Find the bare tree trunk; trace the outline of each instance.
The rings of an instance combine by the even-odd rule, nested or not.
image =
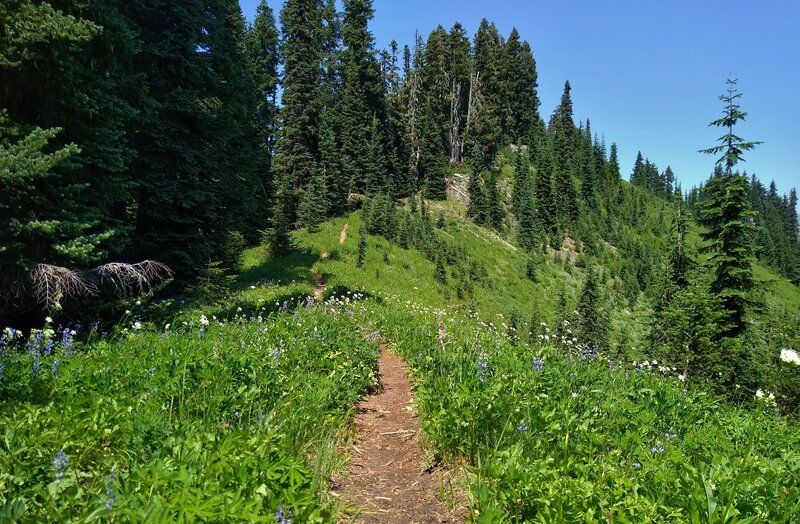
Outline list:
[[[450,163],[455,164],[461,162],[463,146],[460,132],[461,124],[461,84],[454,81],[451,90],[451,120],[450,143]]]

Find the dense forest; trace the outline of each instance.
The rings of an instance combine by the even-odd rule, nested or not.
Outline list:
[[[719,349],[721,340],[739,343],[747,331],[749,312],[759,309],[750,261],[754,255],[797,283],[800,273],[796,191],[781,196],[775,187],[734,170],[743,153],[756,145],[734,136],[733,127],[743,116],[732,80],[719,125],[728,132],[711,152],[720,159],[706,184],[684,193],[670,166],[662,171],[639,152],[628,184],[623,179],[616,144],[599,139],[588,118],[576,125],[568,80],[559,104],[546,120],[540,113],[537,69],[531,46],[514,30],[506,37],[484,19],[473,36],[460,24],[415,36],[414,45],[377,50],[367,24],[374,14],[370,0],[347,0],[341,13],[333,0],[288,0],[279,16],[263,1],[252,24],[246,23],[237,1],[145,2],[12,0],[0,8],[3,45],[0,51],[0,282],[2,319],[31,319],[62,310],[73,315],[85,305],[78,295],[103,293],[103,287],[126,288],[125,275],[108,275],[108,263],[151,264],[149,278],[160,281],[174,276],[174,287],[236,271],[243,247],[265,241],[276,256],[291,249],[290,233],[297,228],[315,229],[326,219],[346,213],[381,195],[396,202],[417,195],[436,202],[458,194],[468,198],[467,216],[535,255],[573,241],[592,263],[601,262],[609,245],[625,255],[603,278],[618,278],[632,306],[643,291],[655,308],[653,347],[691,348],[709,374],[720,354],[751,354],[739,348]],[[513,173],[504,175],[500,152],[513,151]],[[704,255],[686,242],[690,231],[702,234]],[[655,206],[661,210],[657,221],[648,214]]]

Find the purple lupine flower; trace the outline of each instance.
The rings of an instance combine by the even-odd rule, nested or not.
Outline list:
[[[485,382],[488,369],[488,358],[485,352],[482,351],[479,356],[479,359],[477,365],[477,370],[478,378],[480,382]]]
[[[544,360],[539,358],[537,358],[533,360],[533,362],[532,367],[533,371],[543,371],[544,367]]]
[[[57,378],[58,376],[60,363],[58,359],[54,359],[51,364],[51,370],[53,374],[53,376]]]
[[[103,501],[105,509],[110,510],[113,506],[116,500],[116,495],[114,491],[113,486],[116,474],[116,470],[112,470],[109,475],[108,482],[105,492],[105,497]]]
[[[528,426],[525,424],[524,420],[522,420],[516,429],[517,431],[524,432],[528,430]]]
[[[59,450],[56,454],[52,462],[53,466],[56,471],[56,480],[60,480],[64,475],[68,467],[69,459],[68,455],[62,450]]]

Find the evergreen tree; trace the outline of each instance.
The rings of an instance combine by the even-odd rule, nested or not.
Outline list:
[[[257,8],[255,19],[247,34],[247,52],[251,73],[255,87],[255,121],[254,125],[265,160],[265,171],[269,173],[274,150],[278,127],[278,115],[277,96],[279,81],[278,71],[279,59],[278,39],[279,35],[273,12],[266,0],[262,0]],[[262,179],[265,183],[269,180],[262,175]]]
[[[741,95],[736,89],[736,79],[728,82],[728,92],[719,98],[725,105],[722,118],[714,121],[710,125],[725,128],[727,132],[719,138],[721,144],[701,151],[708,154],[723,154],[717,161],[718,166],[724,165],[724,174],[710,177],[705,188],[705,200],[701,205],[701,224],[708,229],[701,236],[709,243],[705,250],[712,253],[710,261],[714,268],[714,278],[710,290],[719,297],[730,316],[731,327],[726,334],[732,336],[740,335],[745,329],[745,309],[750,300],[748,296],[754,285],[752,269],[752,226],[750,220],[755,214],[751,209],[748,197],[748,181],[746,176],[733,172],[733,168],[742,158],[743,152],[751,150],[760,142],[746,142],[732,132],[735,125],[746,116],[736,102]]]
[[[347,207],[350,182],[343,169],[340,152],[336,140],[336,136],[332,120],[331,109],[326,108],[322,112],[320,118],[319,138],[320,170],[328,193],[326,197],[326,208],[331,215],[341,215],[347,211]]]
[[[379,65],[375,57],[373,38],[367,26],[374,13],[371,0],[345,0],[343,35],[345,48],[343,54],[343,86],[339,108],[341,123],[341,155],[343,168],[352,178],[351,186],[354,190],[363,192],[368,189],[367,155],[364,154],[364,148],[373,138],[370,134],[374,118],[384,119],[385,110],[383,100],[384,91]]]
[[[425,47],[424,62],[422,73],[422,93],[423,99],[419,127],[419,173],[424,183],[426,198],[443,201],[446,197],[446,179],[445,154],[447,150],[447,138],[449,130],[449,105],[447,101],[447,87],[445,53],[445,43],[447,34],[440,25],[429,37]]]
[[[517,161],[515,169],[515,181],[512,199],[518,223],[518,239],[521,246],[528,250],[533,249],[536,243],[536,218],[533,203],[533,192],[529,161],[526,153],[520,148],[517,154]]]
[[[502,197],[498,182],[499,174],[496,170],[490,172],[486,185],[486,204],[488,225],[497,230],[503,230],[504,210]]]
[[[577,308],[577,325],[578,337],[581,343],[593,345],[601,349],[606,349],[608,345],[608,323],[604,313],[605,307],[594,267],[589,267],[584,285],[579,296]]]
[[[496,26],[483,19],[474,37],[473,50],[473,66],[468,99],[467,123],[465,130],[465,147],[481,170],[490,168],[498,147],[502,142],[502,134],[501,119],[499,115],[500,98],[498,67],[502,50],[502,41]]]
[[[363,267],[364,261],[365,260],[367,244],[366,239],[366,232],[362,231],[359,236],[358,250],[357,254],[356,267]]]
[[[318,168],[318,130],[321,98],[320,83],[322,74],[321,63],[321,12],[318,0],[287,0],[281,11],[281,18],[284,66],[281,116],[282,124],[281,134],[277,142],[274,163],[275,176],[284,184],[283,190],[290,192],[290,207],[280,211],[290,213],[289,218],[293,223],[299,196]]]
[[[537,89],[538,85],[538,79],[535,61],[529,43],[525,41],[521,42],[519,32],[514,28],[503,46],[499,66],[499,81],[501,92],[499,98],[501,105],[498,112],[502,116],[501,125],[504,138],[503,142],[520,144],[527,140],[534,126],[540,118],[538,113],[539,101]]]
[[[129,240],[130,216],[133,182],[127,170],[131,152],[126,143],[125,128],[133,114],[129,101],[121,95],[130,87],[119,63],[133,55],[135,41],[130,22],[112,1],[98,1],[87,7],[77,1],[65,1],[54,4],[24,0],[3,3],[0,14],[0,147],[3,151],[0,209],[4,211],[0,220],[0,271],[3,279],[18,280],[8,275],[37,263],[83,265],[101,260],[109,254],[119,255]]]
[[[669,278],[672,283],[680,289],[685,289],[689,285],[688,275],[689,271],[694,264],[688,253],[686,243],[687,224],[688,218],[684,209],[681,192],[676,192],[675,199],[675,207],[676,213],[672,229],[672,237],[671,248],[669,256]]]
[[[486,197],[484,192],[482,176],[474,170],[469,175],[467,190],[468,188],[469,201],[467,211],[467,216],[472,219],[478,224],[485,224],[487,219],[486,212]]]
[[[448,33],[445,44],[446,54],[446,68],[449,85],[448,99],[450,106],[449,116],[450,128],[448,136],[449,155],[451,163],[460,163],[464,154],[464,133],[466,124],[469,101],[470,63],[470,44],[466,31],[460,23],[456,22]]]
[[[552,190],[552,165],[549,154],[545,154],[540,157],[539,164],[536,175],[534,193],[536,205],[535,210],[536,217],[540,226],[546,234],[551,235],[555,232],[555,227],[556,223],[555,219],[554,198]]]

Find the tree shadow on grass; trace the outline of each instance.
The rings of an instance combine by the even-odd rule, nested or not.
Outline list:
[[[233,288],[241,290],[257,283],[271,282],[276,284],[305,283],[313,287],[315,283],[314,279],[309,270],[319,258],[319,254],[310,249],[294,250],[284,257],[277,258],[265,257],[262,263],[244,270],[239,276]]]

